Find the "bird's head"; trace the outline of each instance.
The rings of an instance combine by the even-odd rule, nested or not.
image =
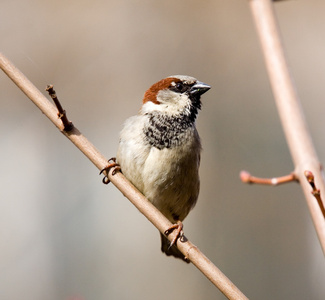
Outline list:
[[[194,114],[194,119],[201,106],[201,95],[208,91],[211,87],[193,77],[181,75],[174,75],[161,80],[151,86],[144,95],[143,102],[143,106],[141,111],[143,114],[155,112],[158,112],[169,115],[175,115],[184,114],[189,116]]]

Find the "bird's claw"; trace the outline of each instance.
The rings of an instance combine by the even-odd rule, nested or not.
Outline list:
[[[117,171],[120,171],[121,169],[119,164],[117,163],[116,162],[116,158],[113,157],[108,160],[108,165],[99,172],[100,176],[105,170],[107,175],[105,175],[102,181],[104,184],[108,184],[110,181],[107,176],[111,168],[114,168],[113,172],[112,170],[112,175],[115,175]],[[111,161],[113,162],[110,162]]]
[[[171,248],[176,242],[178,238],[182,238],[184,233],[183,232],[183,224],[182,222],[178,220],[177,223],[174,224],[165,231],[164,234],[167,236],[172,232],[175,230],[176,230],[176,234],[172,241],[170,243],[169,248]]]

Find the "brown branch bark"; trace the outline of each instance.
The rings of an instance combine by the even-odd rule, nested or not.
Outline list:
[[[287,183],[292,182],[297,180],[294,173],[279,177],[267,178],[262,178],[254,176],[252,176],[249,172],[245,171],[241,171],[240,173],[240,177],[243,183],[256,184],[270,185],[274,186]]]
[[[252,12],[262,48],[273,92],[283,128],[295,167],[295,175],[301,184],[320,243],[325,255],[325,221],[320,207],[310,191],[310,186],[306,179],[304,174],[305,170],[309,170],[314,174],[316,183],[320,190],[322,195],[325,195],[325,185],[320,163],[313,145],[299,100],[289,70],[286,60],[271,0],[249,0],[250,7]]]
[[[8,76],[26,95],[52,122],[57,128],[81,150],[100,171],[107,165],[107,160],[80,132],[75,126],[69,131],[64,131],[64,126],[58,115],[57,110],[54,106],[7,58],[0,53],[0,67]],[[184,242],[177,241],[177,246],[180,250],[228,299],[247,299],[245,295],[194,245],[188,240]],[[109,171],[108,178],[137,208],[160,232],[164,233],[172,225],[169,220],[146,199],[120,172],[112,175],[113,169]],[[171,241],[175,234],[171,233],[168,237]]]
[[[304,172],[304,176],[305,174],[307,180],[312,188],[311,194],[314,196],[317,201],[322,213],[324,218],[325,218],[325,209],[323,203],[323,201],[321,197],[320,190],[316,187],[315,183],[315,179],[313,173],[307,170]]]

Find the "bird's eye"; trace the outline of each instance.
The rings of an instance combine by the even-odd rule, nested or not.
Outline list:
[[[182,83],[180,82],[179,81],[176,85],[176,89],[180,91],[182,91],[184,87]]]
[[[171,86],[169,87],[170,89],[171,90],[177,93],[184,93],[188,90],[189,86],[189,85],[181,81],[177,81],[179,82],[172,82]]]

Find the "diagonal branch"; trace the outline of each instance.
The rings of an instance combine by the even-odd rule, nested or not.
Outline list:
[[[71,130],[66,131],[54,105],[48,101],[45,97],[7,58],[0,53],[0,67],[8,76],[26,95],[54,124],[65,136],[79,148],[100,171],[107,165],[107,160],[79,131],[75,126]],[[177,246],[180,250],[228,299],[247,299],[245,295],[194,245],[188,240],[184,242],[177,241]],[[164,233],[172,225],[170,221],[143,196],[120,172],[112,176],[113,168],[108,173],[108,178],[137,208],[160,232]],[[171,233],[167,238],[171,240],[175,237],[175,233]]]
[[[312,172],[322,195],[325,195],[325,184],[319,161],[310,135],[305,120],[304,116],[289,70],[284,53],[274,12],[273,5],[271,0],[249,0],[249,2],[261,44],[273,92],[284,131],[295,167],[295,176],[299,181],[303,190],[314,224],[319,239],[325,255],[325,222],[320,207],[310,192],[310,187],[305,178],[304,171],[308,170]]]

